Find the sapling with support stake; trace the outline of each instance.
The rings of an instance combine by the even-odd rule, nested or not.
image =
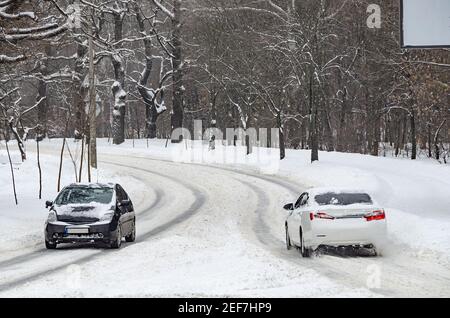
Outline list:
[[[15,178],[13,166],[11,157],[8,144],[8,139],[6,135],[6,133],[4,133],[4,136],[6,148],[7,153],[10,166],[11,175],[12,181],[13,191],[15,200],[15,204],[18,205],[18,201],[16,189]]]
[[[40,139],[41,141],[43,137],[42,132],[42,128],[39,124],[36,129],[36,138],[37,158],[37,163],[39,175],[39,200],[43,199],[42,198],[42,172],[40,160]]]

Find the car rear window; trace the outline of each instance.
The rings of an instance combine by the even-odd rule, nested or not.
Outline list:
[[[112,201],[113,193],[113,188],[106,188],[74,187],[70,187],[63,190],[58,196],[55,203],[58,205],[77,204],[87,204],[94,203],[107,204]]]
[[[330,192],[328,193],[320,194],[315,196],[315,201],[320,205],[335,205],[342,206],[356,204],[372,204],[372,199],[368,194],[364,193],[336,193]]]

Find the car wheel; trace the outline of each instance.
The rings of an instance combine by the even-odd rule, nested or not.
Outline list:
[[[53,242],[50,242],[46,240],[45,243],[46,248],[50,250],[53,250],[57,248],[57,243]]]
[[[310,248],[306,248],[304,241],[303,232],[302,233],[302,228],[300,228],[300,250],[302,257],[307,258],[311,257],[312,251]]]
[[[383,256],[381,250],[379,249],[375,246],[373,246],[371,250],[370,250],[372,254],[373,257],[378,257]]]
[[[136,238],[136,223],[137,222],[133,221],[133,227],[132,231],[129,235],[125,237],[126,242],[132,243],[130,242],[135,242]]]
[[[291,250],[293,246],[292,246],[290,238],[288,229],[288,225],[286,224],[285,228],[286,234],[286,246],[287,250]]]
[[[117,230],[117,233],[116,237],[112,243],[111,244],[111,248],[114,249],[119,249],[121,247],[122,241],[122,236],[121,227],[119,223]]]

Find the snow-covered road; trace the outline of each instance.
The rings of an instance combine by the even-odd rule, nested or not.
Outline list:
[[[428,251],[423,251],[392,242],[381,258],[343,257],[336,255],[323,255],[303,260],[297,251],[286,251],[284,247],[284,213],[281,208],[285,203],[293,201],[305,186],[279,176],[265,176],[242,170],[235,170],[223,167],[177,163],[141,157],[101,155],[100,159],[102,166],[118,175],[126,175],[123,184],[133,198],[138,214],[138,238],[136,244],[127,244],[119,251],[92,248],[88,246],[67,246],[55,251],[48,251],[42,248],[42,242],[38,239],[27,247],[2,253],[0,257],[0,297],[91,296],[95,297],[114,296],[211,296],[288,297],[407,296],[450,296],[450,266],[446,258],[440,258]]]

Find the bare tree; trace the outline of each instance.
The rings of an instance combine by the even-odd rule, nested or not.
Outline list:
[[[169,46],[168,51],[172,61],[172,67],[173,71],[172,78],[173,85],[172,112],[171,125],[173,130],[183,127],[184,109],[184,94],[185,88],[183,84],[184,65],[182,43],[182,28],[183,24],[182,17],[182,0],[172,0],[172,9],[170,9],[157,0],[151,0],[171,21],[172,27],[172,32],[171,39],[168,44]],[[181,138],[180,139],[172,140],[172,142],[180,142]],[[166,39],[159,38],[160,41],[166,42]],[[164,47],[165,43],[161,42]]]

